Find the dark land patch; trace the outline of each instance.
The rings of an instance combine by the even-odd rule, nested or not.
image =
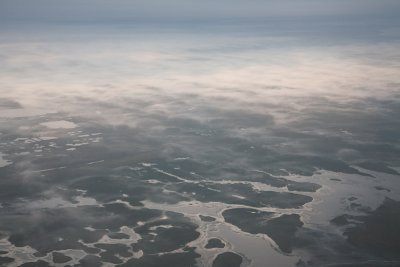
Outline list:
[[[365,176],[371,176],[371,175],[361,172],[355,168],[352,167],[347,163],[341,160],[336,159],[327,157],[319,156],[298,155],[290,154],[277,154],[274,158],[264,162],[260,162],[260,167],[263,165],[271,165],[274,169],[279,168],[283,168],[290,172],[306,176],[312,176],[315,172],[316,169],[321,169],[330,171],[334,172],[338,172],[350,174],[357,174]]]
[[[274,213],[270,212],[265,212],[254,209],[239,208],[237,209],[233,209],[225,210],[222,214],[227,222],[239,227],[241,230],[252,234],[256,234],[260,233],[265,234],[275,241],[275,242],[283,252],[289,253],[291,252],[296,240],[296,232],[303,224],[300,219],[300,216],[296,214],[285,214],[273,219]]]
[[[251,172],[243,174],[246,175],[245,181],[246,180],[248,180],[263,183],[271,186],[280,188],[287,187],[289,191],[314,192],[315,192],[322,187],[319,184],[307,182],[300,182],[294,181],[280,177],[271,176],[271,175],[262,172],[254,171]]]
[[[211,216],[201,215],[199,215],[199,217],[202,221],[207,222],[212,222],[216,220],[217,219]]]
[[[332,223],[339,226],[343,226],[349,224],[348,217],[348,215],[344,214],[345,215],[341,215],[334,218],[330,221]]]
[[[360,215],[342,214],[330,220],[330,224],[331,223],[338,226],[344,226],[352,224],[358,224],[366,217],[362,215]],[[355,203],[351,203],[350,207],[354,208],[358,208],[358,210],[365,212],[367,211],[368,212],[362,205]]]
[[[240,267],[241,264],[243,260],[241,256],[235,253],[231,252],[225,252],[221,254],[220,254],[215,258],[213,262],[212,267]]]
[[[42,260],[39,260],[35,262],[31,262],[25,263],[20,265],[19,267],[50,267],[51,265],[49,263]]]
[[[162,186],[155,184],[149,184],[143,180],[150,179],[162,179],[162,177],[171,177],[164,174],[160,174],[158,171],[153,173],[158,176],[147,176],[148,172],[140,179],[133,179],[135,178],[128,179],[125,177],[106,177],[102,176],[98,177],[89,177],[85,179],[79,180],[72,184],[71,187],[74,188],[87,191],[86,195],[94,198],[102,202],[109,202],[121,199],[122,194],[126,194],[129,197],[125,197],[124,200],[135,206],[142,206],[141,200],[148,200],[159,203],[168,203],[172,204],[189,199],[184,198],[178,194],[172,192],[170,193],[166,193],[162,191]]]
[[[5,266],[5,264],[10,264],[8,263],[14,262],[14,259],[9,257],[1,257],[0,255],[0,266]]]
[[[194,248],[188,248],[185,252],[179,253],[175,253],[159,255],[145,255],[141,258],[137,259],[132,258],[125,263],[117,266],[120,267],[142,267],[146,266],[153,267],[164,267],[168,266],[179,267],[196,266],[196,259],[201,256],[195,252],[194,253]]]
[[[53,258],[53,262],[56,263],[65,263],[71,260],[72,260],[72,258],[63,254],[59,252],[53,252],[52,254]]]
[[[197,230],[198,226],[185,217],[181,214],[170,212],[165,213],[169,217],[167,218],[153,221],[142,226],[135,228],[135,232],[141,235],[142,239],[139,240],[137,245],[142,249],[144,253],[148,253],[150,254],[162,252],[170,252],[180,248],[184,248],[186,244],[198,238],[200,234]]]
[[[239,204],[256,207],[267,207],[290,208],[300,208],[305,204],[312,201],[312,197],[293,193],[285,192],[263,191],[255,191],[250,184],[241,183],[235,184],[217,184],[205,182],[195,184],[183,183],[166,186],[169,190],[181,192],[201,202],[218,202],[230,204]],[[235,196],[241,196],[240,198]]]
[[[361,223],[346,230],[345,233],[349,242],[355,246],[378,256],[388,259],[400,259],[400,227],[399,229],[400,221],[400,202],[387,198],[386,198],[382,205],[365,217],[360,219]]]
[[[129,235],[122,233],[110,233],[108,234],[107,234],[110,238],[115,239],[129,239]]]
[[[121,204],[110,204],[103,207],[91,206],[87,206],[53,209],[45,209],[16,214],[9,214],[2,212],[0,224],[1,228],[10,233],[9,241],[17,247],[30,246],[38,251],[37,256],[42,256],[50,252],[67,249],[81,249],[88,253],[99,253],[101,249],[88,247],[79,241],[81,240],[85,243],[95,243],[110,231],[118,232],[121,226],[135,227],[139,221],[145,221],[159,217],[162,213],[159,211],[146,209],[132,210]],[[91,227],[98,230],[88,230],[87,227]],[[26,224],[26,220],[33,223]],[[103,229],[110,229],[108,231]]]
[[[73,266],[76,267],[98,267],[102,266],[102,264],[101,260],[98,256],[92,255],[87,255],[79,261],[79,264]]]
[[[224,248],[225,246],[225,245],[220,239],[216,238],[213,238],[209,239],[205,247],[206,249],[219,248]]]

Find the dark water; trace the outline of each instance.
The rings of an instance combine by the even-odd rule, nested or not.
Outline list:
[[[366,27],[350,23],[302,24],[275,21],[266,23],[233,25],[107,25],[75,25],[42,29],[38,26],[3,26],[0,43],[0,266],[156,266],[170,267],[205,266],[399,266],[400,180],[400,61],[399,28],[385,24]]]

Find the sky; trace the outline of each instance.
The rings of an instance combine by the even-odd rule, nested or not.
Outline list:
[[[330,16],[391,18],[400,17],[400,1],[396,0],[216,0],[204,0],[200,1],[186,0],[87,0],[0,0],[0,21],[29,21],[50,22],[54,21],[63,22],[99,21],[108,22],[123,20],[159,20],[163,21],[196,20],[203,21],[225,19],[253,19],[275,17],[309,17]]]

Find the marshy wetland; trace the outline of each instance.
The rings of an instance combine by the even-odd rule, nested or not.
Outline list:
[[[364,31],[339,24],[327,24],[323,31],[308,24],[282,24],[197,26],[194,34],[190,29],[159,26],[79,26],[33,31],[28,28],[1,28],[0,45],[0,266],[55,266],[226,267],[399,266],[400,180],[400,55],[398,35],[388,35],[385,27]]]

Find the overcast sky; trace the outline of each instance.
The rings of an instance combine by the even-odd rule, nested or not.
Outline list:
[[[23,20],[46,21],[108,21],[144,19],[155,20],[204,20],[227,19],[248,19],[272,17],[293,17],[332,16],[351,16],[355,17],[362,16],[383,18],[400,16],[400,0],[195,0],[94,0],[0,0],[0,20]]]

